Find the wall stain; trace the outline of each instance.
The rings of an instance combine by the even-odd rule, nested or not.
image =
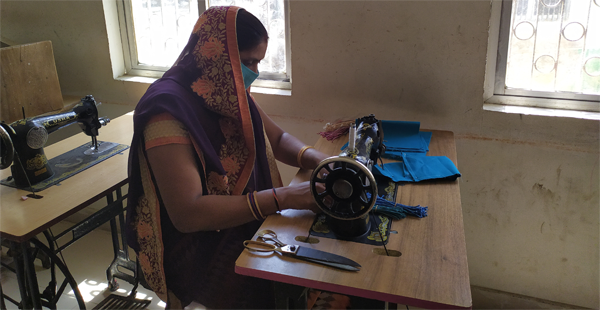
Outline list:
[[[518,184],[519,186],[522,182],[524,178],[523,173],[521,172],[519,172],[514,175],[513,176],[513,184]]]
[[[490,213],[486,213],[486,217],[490,220],[494,222],[497,226],[499,222],[498,220],[494,215]]]
[[[545,223],[544,221],[541,225],[540,229],[540,233],[543,233],[543,227]]]
[[[593,167],[592,168],[590,174],[590,192],[592,189],[592,184],[594,184],[592,180],[593,180],[594,172],[597,171],[596,168],[597,167],[600,160],[600,158],[596,160]]]
[[[532,188],[533,191],[534,189],[534,192],[551,200],[554,200],[555,196],[556,196],[555,193],[548,189],[549,188],[544,187],[544,185],[539,183],[535,183]]]
[[[52,31],[54,32],[56,36],[61,42],[62,43],[63,43],[62,38],[61,38],[56,30]]]
[[[585,153],[600,154],[600,150],[597,148],[590,148],[573,146],[560,143],[544,142],[523,141],[523,140],[506,139],[486,137],[476,135],[468,134],[456,134],[455,137],[456,140],[469,140],[490,141],[518,145],[524,145],[542,147],[549,147],[557,149]]]
[[[557,186],[559,185],[561,172],[562,172],[561,167],[563,165],[559,165],[559,167],[557,169]]]

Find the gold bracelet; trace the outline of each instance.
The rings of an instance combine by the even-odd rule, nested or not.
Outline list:
[[[261,218],[264,219],[266,218],[262,213],[259,205],[258,202],[256,193],[258,192],[256,191],[255,190],[253,195],[254,199],[254,202],[256,206],[256,208]]]
[[[255,213],[252,207],[252,205],[250,201],[250,197],[251,193],[247,193],[249,194],[246,194],[247,204],[252,214],[256,220],[260,220],[259,219]]]
[[[314,147],[306,145],[307,146],[302,147],[300,151],[298,152],[297,159],[298,166],[302,169],[305,169],[302,164],[302,157],[304,153],[307,149],[314,148]]]

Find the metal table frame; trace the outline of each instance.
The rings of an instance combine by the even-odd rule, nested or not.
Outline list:
[[[118,287],[117,278],[124,280],[134,285],[132,291],[134,295],[138,284],[138,271],[137,262],[130,259],[126,240],[125,229],[124,201],[128,196],[122,194],[121,186],[126,185],[126,181],[115,186],[106,196],[107,205],[80,222],[54,236],[49,228],[43,231],[48,246],[34,237],[26,241],[21,242],[9,240],[11,251],[16,254],[13,258],[16,265],[14,269],[6,264],[2,263],[4,267],[16,273],[21,297],[20,302],[4,294],[0,289],[3,306],[6,299],[23,309],[39,309],[46,307],[56,310],[56,304],[64,292],[67,285],[71,286],[80,309],[85,309],[85,304],[76,282],[62,259],[57,256],[69,246],[106,222],[110,222],[111,232],[114,254],[114,258],[107,270],[107,279],[110,291],[116,291]],[[40,252],[47,256],[50,260],[49,267],[51,271],[51,280],[42,293],[40,293],[34,265],[34,261]],[[61,272],[66,277],[57,289],[56,266]],[[58,248],[57,240],[68,237],[70,235],[71,239]],[[118,227],[121,227],[121,237],[119,241]],[[120,270],[128,270],[132,274],[126,273]]]

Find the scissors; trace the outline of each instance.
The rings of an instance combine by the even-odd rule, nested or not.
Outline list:
[[[283,255],[321,264],[345,270],[354,271],[359,271],[361,266],[361,265],[352,260],[342,256],[318,250],[296,245],[288,245],[277,239],[277,234],[271,230],[263,230],[258,232],[258,237],[256,241],[251,240],[247,240],[243,242],[244,247],[251,251],[264,252],[276,252]]]

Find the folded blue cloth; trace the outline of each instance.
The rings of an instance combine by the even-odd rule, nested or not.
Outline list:
[[[386,147],[386,150],[382,157],[398,160],[401,160],[402,153],[411,153],[424,155],[428,152],[428,148],[431,140],[432,134],[431,132],[419,132],[420,122],[398,121],[392,121],[382,120],[382,127],[384,135],[384,143]],[[340,149],[343,150],[348,146],[348,142]]]
[[[388,178],[395,182],[417,182],[425,180],[441,179],[454,180],[462,175],[460,173],[452,161],[447,156],[426,156],[411,154],[402,154],[402,162],[386,163],[383,168],[377,165],[373,166],[373,172],[376,176],[378,174]]]
[[[382,127],[384,135],[384,143],[386,146],[386,151],[382,157],[387,158],[395,159],[399,160],[402,153],[405,152],[425,154],[427,153],[432,134],[431,132],[419,132],[420,122],[396,121],[392,121],[382,120]]]
[[[384,135],[384,143],[386,146],[386,150],[382,157],[398,160],[399,162],[385,164],[383,169],[376,164],[373,168],[373,173],[381,175],[390,179],[395,182],[417,182],[425,180],[442,179],[454,180],[461,175],[452,161],[445,156],[426,156],[432,136],[432,132],[420,132],[420,122],[398,121],[392,121],[382,120],[382,127]],[[342,150],[346,148],[348,144],[347,142],[342,148]]]

